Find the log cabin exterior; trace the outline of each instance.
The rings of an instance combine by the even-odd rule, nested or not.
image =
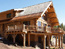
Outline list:
[[[58,48],[62,48],[63,46],[63,31],[59,28],[54,28],[54,26],[58,26],[59,24],[56,14],[54,9],[53,4],[50,0],[49,2],[47,2],[35,5],[23,8],[19,9],[12,9],[7,11],[1,12],[0,13],[0,34],[5,38],[11,40],[9,37],[11,36],[12,38],[12,40],[14,43],[18,41],[18,42],[21,41],[20,43],[23,43],[23,46],[27,46],[25,45],[30,46],[40,45],[40,47],[43,47],[41,48],[46,49],[48,46],[48,48],[52,47],[51,42],[51,38],[54,34],[56,41],[56,45],[53,47]],[[58,38],[58,42],[57,40]]]

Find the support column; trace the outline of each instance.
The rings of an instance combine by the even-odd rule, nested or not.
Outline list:
[[[7,40],[8,35],[4,34],[4,38]]]
[[[58,45],[60,49],[60,35],[58,35]]]
[[[38,40],[38,38],[36,34],[35,36],[35,42],[39,41]]]
[[[15,44],[15,41],[16,35],[12,35],[13,39],[13,43]]]
[[[56,39],[55,37],[56,40],[55,49],[57,49],[57,35],[55,35]]]
[[[25,48],[26,40],[26,34],[23,34],[23,45]]]
[[[46,49],[46,35],[44,35],[43,42],[43,49]]]
[[[56,37],[56,48],[57,46],[57,35]]]
[[[28,46],[30,46],[30,34],[28,32]]]
[[[61,35],[61,48],[63,48],[63,35]]]
[[[38,39],[37,35],[35,35],[35,45],[37,45]]]
[[[50,36],[51,38],[50,34],[48,37],[49,39],[48,43],[49,41],[48,46],[49,44],[49,49],[50,49]]]

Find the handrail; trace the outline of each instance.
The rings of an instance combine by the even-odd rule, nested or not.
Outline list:
[[[51,27],[46,27],[46,31],[47,33],[51,33],[52,29],[51,31]]]
[[[59,28],[53,28],[51,29],[53,33],[62,33],[63,31],[63,29]]]
[[[13,31],[18,31],[22,30],[22,25],[18,25],[14,26],[9,26],[9,29],[8,26],[5,30],[6,32]]]
[[[36,32],[40,32],[53,33],[58,33],[62,32],[62,30],[58,28],[53,28],[46,26],[45,27],[43,26],[44,27],[32,25],[22,25],[24,26],[20,25],[15,25],[17,26],[9,26],[9,27],[8,29],[7,27],[5,31],[7,32],[12,31],[22,31],[24,32],[29,31]]]
[[[30,26],[27,26],[24,28],[28,31],[42,31],[40,32],[44,31],[44,27],[39,26],[29,25]]]

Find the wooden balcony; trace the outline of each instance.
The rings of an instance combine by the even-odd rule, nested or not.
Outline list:
[[[37,33],[60,33],[64,30],[57,28],[53,28],[46,26],[44,27],[31,25],[25,25],[21,26],[23,25],[20,25],[16,26],[9,26],[9,29],[7,29],[4,31],[8,33],[9,32],[25,32],[28,33],[26,32]]]
[[[46,27],[36,26],[28,25],[30,26],[25,26],[25,30],[29,31],[27,32],[38,33],[42,33],[46,32],[49,33],[47,32],[51,33],[51,27]]]
[[[51,29],[53,33],[63,33],[64,32],[63,29],[59,28],[53,28]]]

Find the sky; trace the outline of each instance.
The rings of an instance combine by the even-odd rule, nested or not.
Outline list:
[[[12,9],[24,8],[25,7],[34,5],[42,3],[49,1],[51,0],[0,0],[0,12],[1,12]],[[55,10],[56,13],[60,24],[63,23],[65,26],[65,0],[52,0],[53,2],[53,3]]]

